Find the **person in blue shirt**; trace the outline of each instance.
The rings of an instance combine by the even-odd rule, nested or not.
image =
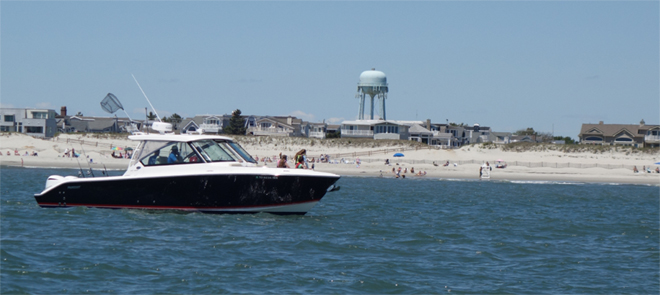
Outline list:
[[[173,146],[171,149],[171,151],[168,158],[168,164],[182,162],[182,159],[179,153],[178,148],[177,146]]]
[[[160,152],[160,150],[156,150],[152,156],[148,158],[148,165],[155,165],[157,164],[157,160],[159,156]]]

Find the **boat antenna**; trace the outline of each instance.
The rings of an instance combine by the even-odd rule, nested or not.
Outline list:
[[[86,161],[88,165],[90,174],[93,176],[91,177],[95,177],[95,176],[91,167],[91,165],[89,161]],[[85,158],[89,157],[87,156],[83,146],[81,142],[80,146],[81,144],[81,148],[83,151],[83,156],[84,154]]]
[[[81,177],[86,178],[82,169],[82,167],[79,161],[78,157],[75,157],[75,151],[74,153],[73,150],[73,146],[72,148],[72,156],[76,158],[78,164],[79,166],[80,171],[79,172],[79,176],[83,176]]]
[[[162,121],[158,114],[157,113],[156,109],[153,106],[145,93],[137,80],[134,76],[135,75],[131,74],[136,83],[140,89],[142,93],[146,99],[156,115],[159,121],[162,122]]]

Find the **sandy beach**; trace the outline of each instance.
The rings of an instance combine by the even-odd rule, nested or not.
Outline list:
[[[660,156],[656,153],[631,152],[630,150],[597,152],[592,151],[578,152],[565,152],[546,148],[530,151],[507,151],[491,146],[474,145],[448,150],[429,149],[418,145],[388,143],[348,144],[344,141],[278,138],[238,137],[236,141],[240,142],[252,156],[259,157],[261,166],[263,157],[277,158],[280,152],[291,156],[301,149],[307,149],[308,158],[317,158],[321,155],[330,155],[331,163],[314,163],[315,170],[335,173],[344,176],[385,177],[395,178],[391,170],[401,168],[406,178],[479,179],[479,169],[485,161],[494,167],[500,161],[507,164],[505,169],[492,168],[490,179],[516,181],[545,181],[603,183],[618,183],[660,185],[660,173],[645,173],[642,167],[650,167],[653,172],[658,166],[653,164],[660,161]],[[120,147],[123,155],[125,148],[136,145],[126,137],[108,137],[88,135],[65,134],[49,140],[34,138],[23,134],[5,133],[0,138],[0,165],[5,166],[68,168],[83,168],[125,170],[130,160],[111,157],[113,147]],[[81,155],[77,158],[65,157],[64,151],[73,149]],[[409,171],[413,168],[415,172],[424,171],[427,175],[417,176]],[[392,157],[396,152],[402,153],[405,157]],[[264,164],[275,168],[275,161]],[[639,173],[632,172],[634,165],[639,169]],[[35,151],[39,156],[30,156]],[[384,160],[389,160],[390,164],[386,165]],[[15,150],[21,155],[16,157]],[[451,164],[443,166],[447,161]]]

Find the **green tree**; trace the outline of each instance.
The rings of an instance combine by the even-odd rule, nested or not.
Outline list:
[[[244,121],[241,117],[241,113],[240,109],[236,109],[236,110],[232,112],[232,117],[231,117],[228,125],[223,128],[224,133],[228,134],[237,135],[245,135],[246,130]]]
[[[147,116],[148,120],[151,120],[152,121],[156,119],[156,115],[152,112],[149,112],[149,115]]]

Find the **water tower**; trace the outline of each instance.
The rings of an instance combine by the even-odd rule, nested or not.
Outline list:
[[[372,68],[372,69],[361,73],[356,96],[359,100],[359,107],[358,120],[364,120],[364,112],[365,98],[368,94],[370,98],[370,120],[374,120],[374,98],[377,98],[378,102],[378,114],[381,119],[386,120],[385,103],[385,99],[387,98],[388,88],[387,79],[385,74]]]

